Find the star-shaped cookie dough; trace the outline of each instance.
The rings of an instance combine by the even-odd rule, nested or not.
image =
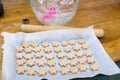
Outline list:
[[[85,65],[79,65],[78,67],[79,71],[84,72],[88,69],[87,68]]]
[[[83,57],[83,53],[82,52],[78,52],[75,54],[78,58],[82,58]]]
[[[61,74],[63,75],[67,75],[69,73],[69,69],[66,67],[62,67],[60,70]]]
[[[47,60],[51,60],[55,57],[51,54],[47,54],[46,57]]]
[[[24,67],[18,67],[16,70],[18,74],[24,74],[25,70]]]
[[[77,74],[78,72],[78,68],[76,67],[72,67],[71,66],[70,71],[72,74]]]
[[[34,60],[30,59],[32,60],[27,60],[26,65],[31,67],[35,65],[35,64]]]
[[[70,53],[66,55],[67,59],[74,59],[75,57],[75,55],[74,54],[70,54]]]
[[[75,51],[79,51],[80,49],[80,47],[78,46],[74,46],[71,48]]]
[[[86,50],[90,47],[88,45],[84,44],[82,44],[81,47],[83,50]]]
[[[31,45],[34,49],[34,47],[38,47],[39,45],[37,41],[34,41],[34,43],[33,41]]]
[[[17,53],[16,56],[17,59],[22,59],[24,57],[22,53]]]
[[[44,41],[41,45],[44,47],[48,47],[49,45],[49,43]]]
[[[53,48],[54,47],[58,47],[59,45],[59,43],[55,41],[53,42],[52,43]]]
[[[65,47],[64,50],[64,52],[68,53],[71,52],[71,48],[67,47]]]
[[[60,60],[59,63],[60,66],[62,67],[66,67],[68,63],[66,63],[68,62],[64,60]]]
[[[99,68],[96,64],[92,64],[90,67],[91,70],[94,71],[98,71],[99,69]]]
[[[46,47],[45,49],[44,47],[44,52],[46,53],[50,53],[51,51],[50,47]]]
[[[75,40],[70,40],[69,43],[70,45],[74,45],[75,44]]]
[[[56,64],[54,60],[48,60],[47,63],[48,66],[51,67],[55,66],[55,64]]]
[[[95,59],[91,57],[90,57],[88,58],[87,59],[87,63],[91,64],[95,63]]]
[[[31,76],[35,76],[36,74],[36,70],[35,70],[31,68],[27,70],[26,73],[27,75]]]
[[[52,76],[53,75],[57,74],[58,70],[56,69],[58,68],[52,67],[49,68],[49,72]]]
[[[23,60],[17,60],[16,63],[18,66],[23,66],[25,63],[25,61]]]
[[[37,53],[34,54],[35,58],[42,58],[43,57],[42,53],[37,52]]]
[[[63,59],[65,57],[63,53],[59,53],[56,55],[58,59]]]
[[[78,42],[80,44],[85,44],[85,40],[81,39],[79,39]]]
[[[36,46],[33,50],[33,52],[40,52],[41,50],[41,48],[37,47]]]
[[[27,53],[31,53],[32,49],[31,51],[31,48],[28,48],[28,47],[23,50]]]
[[[72,67],[77,65],[78,62],[75,60],[71,60],[69,64],[71,65],[69,66],[73,66]]]
[[[44,60],[39,60],[35,63],[40,67],[42,67],[46,64]]]
[[[93,55],[91,51],[86,51],[84,52],[87,57],[91,57]]]
[[[68,44],[68,42],[66,41],[62,41],[61,44],[63,46],[67,46]]]
[[[27,42],[23,42],[22,45],[25,49],[26,48],[30,46],[31,45]]]
[[[54,52],[58,53],[61,52],[61,48],[57,47],[54,47]]]
[[[42,68],[38,71],[38,75],[41,76],[45,76],[47,74],[47,70],[43,68]]]
[[[25,57],[26,60],[32,59],[33,58],[32,54],[26,54]]]
[[[16,46],[16,51],[18,52],[22,52],[23,51],[23,47],[22,46],[18,46],[17,48]]]
[[[78,59],[78,63],[81,64],[85,64],[86,63],[86,59]]]

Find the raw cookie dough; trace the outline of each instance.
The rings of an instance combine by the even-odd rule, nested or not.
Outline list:
[[[17,59],[21,59],[25,56],[21,53],[17,53],[16,56]]]
[[[56,69],[58,68],[52,67],[49,68],[49,72],[52,76],[53,75],[57,74],[58,70]]]
[[[67,47],[68,43],[67,41],[63,41],[62,40],[61,45],[65,47],[66,45]]]
[[[42,67],[46,64],[44,60],[39,60],[35,63],[40,67]]]
[[[85,44],[85,40],[81,39],[79,39],[78,42],[80,44]]]
[[[90,69],[93,71],[98,71],[99,69],[99,68],[96,64],[92,64],[91,66],[90,64]]]
[[[34,43],[33,41],[31,45],[34,49],[34,47],[38,47],[39,45],[37,41],[34,41]]]
[[[54,52],[58,53],[61,52],[61,48],[57,47],[54,47]]]
[[[63,59],[65,57],[63,53],[59,53],[57,54],[56,55],[58,59]]]
[[[43,68],[41,68],[40,70],[39,68],[38,75],[41,76],[45,76],[47,74],[47,70]]]
[[[36,70],[35,70],[31,68],[27,70],[26,73],[27,75],[31,76],[35,76],[36,74]]]
[[[63,60],[61,60],[60,59],[59,64],[61,67],[66,67],[67,65],[67,61]]]
[[[79,51],[80,49],[80,47],[78,46],[74,46],[71,48],[75,51]]]
[[[61,74],[63,75],[67,75],[69,73],[69,69],[65,67],[62,67],[60,70]]]
[[[32,49],[31,51],[31,48],[27,47],[28,48],[24,48],[24,51],[27,53],[31,53]]]
[[[29,60],[33,58],[32,54],[26,54],[25,57],[26,60]]]
[[[47,54],[46,57],[47,60],[51,60],[55,57],[51,54]]]
[[[25,70],[24,67],[17,67],[16,71],[17,71],[18,74],[24,74]]]
[[[48,60],[47,63],[48,66],[51,67],[55,66],[56,64],[54,60]]]
[[[41,45],[44,47],[48,47],[49,45],[49,43],[44,41]]]
[[[74,45],[75,43],[75,41],[74,40],[70,40],[69,43],[70,45]]]
[[[53,48],[54,47],[58,47],[59,45],[59,43],[55,41],[53,42],[52,43]]]
[[[27,48],[31,45],[27,42],[23,42],[22,45],[24,48]]]
[[[74,54],[70,54],[70,53],[66,55],[67,59],[74,59],[75,57],[75,55]]]
[[[87,57],[91,57],[93,55],[91,51],[85,51],[84,53]]]
[[[88,57],[87,59],[87,63],[91,64],[95,63],[95,59],[91,57]]]
[[[36,53],[41,51],[41,48],[37,47],[36,46],[33,50],[33,52],[37,52]]]
[[[25,63],[25,61],[23,60],[17,60],[16,63],[18,66],[23,66]]]
[[[78,58],[82,58],[83,57],[83,53],[82,52],[78,52],[75,54]]]
[[[76,67],[72,67],[71,66],[70,71],[72,74],[77,74],[78,72],[78,68]]]
[[[71,52],[71,48],[67,47],[65,47],[64,50],[64,52],[68,53]]]
[[[35,58],[42,58],[43,57],[42,53],[37,52],[37,53],[34,54]]]
[[[69,64],[71,65],[69,66],[73,66],[72,67],[77,65],[78,62],[75,60],[71,60]]]
[[[44,47],[44,52],[46,53],[50,53],[51,51],[50,47],[46,47],[45,49]]]
[[[27,60],[26,65],[31,67],[35,65],[35,64],[34,60],[30,59],[32,60]]]
[[[78,63],[81,64],[85,64],[86,63],[86,59],[78,59]]]
[[[86,50],[90,47],[88,45],[84,44],[82,44],[81,47],[83,50]]]
[[[23,51],[23,47],[22,46],[18,46],[17,48],[16,46],[16,51],[18,52],[22,52]]]
[[[85,65],[79,65],[78,67],[79,71],[84,72],[88,69],[87,68]]]

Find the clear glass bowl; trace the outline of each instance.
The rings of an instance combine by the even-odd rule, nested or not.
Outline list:
[[[34,13],[35,13],[37,19],[42,23],[46,25],[50,25],[51,27],[51,25],[60,26],[66,25],[74,16],[76,12],[80,2],[80,0],[30,0],[31,5]]]

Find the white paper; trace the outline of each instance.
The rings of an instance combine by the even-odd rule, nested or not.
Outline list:
[[[108,55],[95,35],[94,31],[92,27],[88,27],[90,28],[82,29],[76,29],[58,30],[48,31],[32,33],[25,33],[21,32],[17,33],[11,33],[3,32],[2,34],[4,38],[4,43],[2,47],[4,49],[3,53],[3,57],[2,74],[2,80],[40,80],[44,78],[45,78],[49,80],[66,80],[74,78],[81,78],[92,77],[98,74],[110,75],[114,75],[115,74],[120,73],[120,69],[117,66]],[[66,40],[74,39],[78,39],[81,38],[85,39],[88,45],[90,46],[90,50],[94,53],[94,57],[96,60],[96,64],[100,67],[98,71],[92,72],[94,71],[89,70],[86,72],[80,72],[77,74],[73,74],[69,73],[68,75],[62,75],[59,73],[56,75],[52,75],[52,76],[48,74],[45,76],[44,77],[34,76],[31,77],[26,75],[18,75],[16,72],[16,60],[15,53],[16,55],[15,47],[20,45],[23,41],[28,41],[33,42],[31,41],[36,41],[36,40],[40,42],[45,41],[51,42],[55,41],[59,41],[60,42]]]

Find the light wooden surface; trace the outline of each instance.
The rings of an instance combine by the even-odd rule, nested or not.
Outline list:
[[[81,0],[81,5],[79,7],[75,17],[73,19],[67,26],[82,27],[84,27],[90,25],[94,25],[96,29],[97,28],[101,28],[105,30],[105,35],[102,39],[101,37],[100,40],[102,43],[105,49],[109,54],[111,58],[115,61],[119,61],[120,59],[120,0]],[[42,24],[38,22],[35,17],[30,6],[29,0],[3,0],[4,7],[5,13],[6,14],[2,17],[0,17],[0,32],[6,31],[9,32],[16,32],[20,31],[19,26],[20,25],[23,18],[27,18],[30,19],[31,24]],[[2,49],[0,48],[0,72],[2,68],[2,58],[3,54],[2,53]],[[0,47],[3,44],[3,38],[4,37],[0,36]]]

